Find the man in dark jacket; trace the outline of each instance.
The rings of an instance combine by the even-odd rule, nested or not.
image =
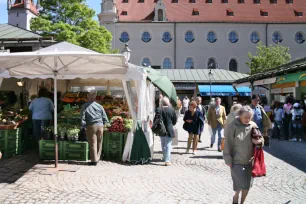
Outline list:
[[[206,112],[205,108],[202,104],[202,99],[201,97],[197,97],[196,100],[197,106],[197,110],[201,112],[204,122],[205,120]],[[201,134],[199,136],[199,143],[203,142],[201,141],[201,137],[202,131]],[[204,132],[204,129],[203,130]]]
[[[177,122],[177,117],[174,109],[171,107],[169,99],[167,97],[163,97],[162,101],[162,105],[161,107],[157,109],[154,121],[161,116],[161,118],[163,122],[167,132],[167,136],[160,136],[163,155],[163,159],[165,162],[166,167],[171,165],[171,160],[170,160],[172,148],[172,140],[175,136],[174,131],[174,127],[173,127]]]

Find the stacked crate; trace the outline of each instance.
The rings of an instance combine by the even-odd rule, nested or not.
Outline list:
[[[39,158],[42,160],[55,160],[55,145],[54,140],[40,140],[39,143]],[[63,143],[62,141],[58,141],[58,159],[61,160],[63,159]]]
[[[63,141],[63,160],[67,160],[82,161],[86,161],[88,160],[88,156],[89,148],[88,142],[82,142],[76,141],[78,142],[70,141]]]
[[[4,159],[5,158],[8,158],[16,155],[20,152],[18,152],[19,144],[19,134],[20,130],[18,129],[15,129],[11,130],[0,130],[0,149],[3,154]]]
[[[124,148],[125,141],[126,139],[126,133],[125,133],[106,132],[105,131],[103,138],[103,149],[102,147],[104,159],[110,161],[121,161]]]

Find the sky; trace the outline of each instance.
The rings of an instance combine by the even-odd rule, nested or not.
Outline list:
[[[0,23],[6,23],[8,22],[7,11],[7,0],[0,0]],[[90,8],[93,8],[96,12],[96,14],[100,13],[101,9],[100,3],[101,5],[101,0],[86,0],[86,1]],[[95,19],[98,20],[97,16],[96,15]]]

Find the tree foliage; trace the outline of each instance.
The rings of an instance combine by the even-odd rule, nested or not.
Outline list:
[[[110,32],[105,28],[99,25],[98,22],[93,19],[95,15],[95,11],[87,6],[84,0],[41,0],[41,8],[39,17],[32,19],[31,24],[31,30],[43,36],[48,37],[54,37],[58,41],[65,41],[93,50],[102,53],[108,53],[112,52],[111,47],[112,36]]]
[[[254,57],[251,53],[247,53],[250,60],[246,63],[250,68],[251,70],[251,74],[256,74],[254,73],[262,72],[269,69],[275,68],[279,66],[290,62],[292,56],[288,53],[290,48],[279,45],[273,46],[271,45],[267,47],[263,44],[259,43],[257,47],[257,51],[255,56]]]

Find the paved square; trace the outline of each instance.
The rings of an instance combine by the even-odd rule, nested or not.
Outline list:
[[[127,203],[136,204],[153,203],[170,204],[179,203],[183,204],[188,203],[226,204],[232,202],[232,185],[229,168],[225,165],[221,154],[215,149],[209,149],[209,132],[206,126],[198,155],[184,154],[186,150],[187,133],[179,129],[179,146],[173,149],[172,159],[173,165],[169,167],[165,167],[161,159],[159,138],[155,138],[155,153],[153,163],[146,165],[139,165],[119,164],[101,161],[97,167],[93,167],[85,165],[68,164],[60,164],[60,171],[52,171],[53,165],[39,164],[35,152],[0,161],[0,203],[35,203],[39,204],[50,203],[91,203]],[[255,179],[254,184],[247,199],[247,203],[278,204],[293,203],[291,204],[306,203],[306,143],[294,143],[279,141],[273,141],[271,148],[266,150],[267,177]],[[182,126],[181,118],[178,127]]]

